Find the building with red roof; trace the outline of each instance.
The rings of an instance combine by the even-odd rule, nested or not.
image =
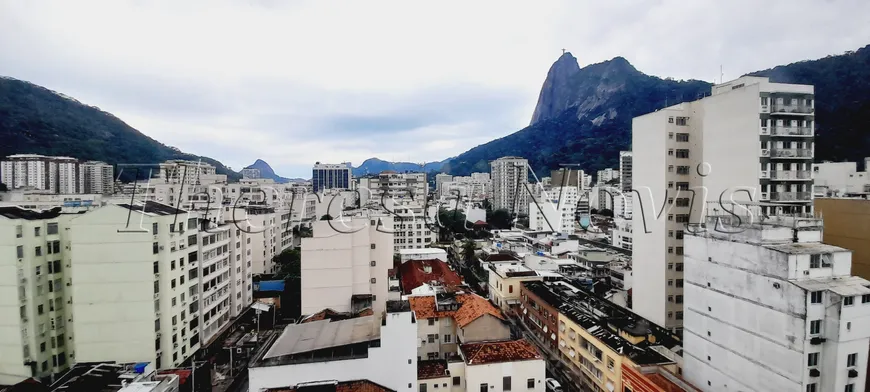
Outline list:
[[[398,272],[400,279],[402,292],[406,295],[412,294],[413,290],[425,285],[454,286],[460,285],[462,281],[461,277],[455,272],[451,270],[445,262],[438,259],[427,259],[425,260],[411,260],[401,264],[398,268]]]

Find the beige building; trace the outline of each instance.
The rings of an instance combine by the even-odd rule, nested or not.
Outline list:
[[[870,200],[862,199],[828,198],[815,198],[814,203],[816,217],[823,218],[823,242],[829,244],[852,250],[852,274],[870,280],[870,224]]]
[[[418,321],[418,339],[417,344],[418,360],[448,359],[458,354],[458,344],[485,341],[510,339],[510,331],[501,312],[484,298],[475,294],[459,293],[441,293],[437,295],[415,296],[407,298]]]
[[[508,264],[493,264],[489,266],[490,271],[489,274],[488,288],[490,300],[494,302],[499,308],[506,312],[513,307],[519,306],[521,295],[521,283],[527,281],[541,281],[543,278],[535,271],[523,265],[517,264]]]

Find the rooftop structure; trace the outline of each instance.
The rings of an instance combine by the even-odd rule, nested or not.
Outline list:
[[[532,360],[540,360],[543,358],[535,347],[525,339],[520,340],[491,342],[472,343],[459,345],[463,357],[467,365],[483,365],[504,362],[512,362]]]
[[[404,294],[412,294],[413,290],[425,285],[436,286],[455,286],[461,284],[462,280],[458,274],[450,269],[448,265],[443,261],[436,259],[431,260],[413,260],[403,263],[398,267],[398,271],[401,281],[401,286]]]
[[[300,383],[291,387],[267,388],[264,392],[396,392],[394,390],[368,380],[359,380],[345,381],[330,380],[326,381],[319,381]]]

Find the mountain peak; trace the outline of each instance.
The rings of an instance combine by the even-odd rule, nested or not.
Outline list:
[[[552,65],[549,70],[539,95],[538,101],[530,125],[555,116],[570,105],[572,98],[572,90],[569,85],[570,79],[580,71],[577,59],[569,52],[565,51]]]
[[[290,179],[280,176],[276,174],[271,166],[265,161],[261,159],[257,159],[254,163],[244,168],[258,169],[260,173],[260,178],[273,179],[277,183],[285,183],[290,181]]]

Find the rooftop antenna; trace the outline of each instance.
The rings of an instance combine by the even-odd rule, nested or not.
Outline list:
[[[724,83],[724,74],[723,67],[720,63],[720,83]]]

